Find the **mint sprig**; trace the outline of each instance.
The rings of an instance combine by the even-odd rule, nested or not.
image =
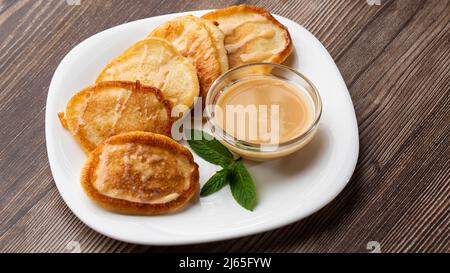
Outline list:
[[[188,143],[194,152],[207,161],[223,168],[214,174],[201,189],[200,196],[203,197],[210,195],[218,191],[229,183],[233,198],[243,207],[248,210],[253,210],[257,203],[257,198],[256,187],[250,174],[243,163],[239,159],[235,160],[231,152],[217,140],[210,135],[202,131],[196,130],[188,130]]]

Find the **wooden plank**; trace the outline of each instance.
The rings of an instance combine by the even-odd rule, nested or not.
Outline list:
[[[364,1],[240,1],[262,6],[303,25],[321,40],[336,61],[350,90],[358,119],[361,146],[358,164],[353,178],[345,190],[329,205],[309,218],[276,230],[235,240],[204,244],[173,247],[150,247],[127,244],[104,237],[85,226],[73,215],[61,199],[54,184],[47,161],[44,131],[44,114],[48,85],[59,62],[70,49],[86,38],[100,31],[125,22],[168,13],[229,6],[237,1],[153,1],[82,1],[80,6],[70,6],[63,0],[42,1],[26,0],[0,0],[0,132],[0,252],[68,252],[71,241],[78,241],[83,252],[159,252],[163,251],[254,252],[367,252],[366,245],[369,241],[379,241],[383,252],[434,252],[450,250],[448,235],[449,226],[450,156],[450,2],[445,0],[410,0],[394,1],[382,0],[380,6],[370,6]]]

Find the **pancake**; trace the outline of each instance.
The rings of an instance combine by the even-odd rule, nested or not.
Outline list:
[[[195,67],[191,63],[188,59],[182,56],[175,47],[165,40],[160,38],[149,38],[136,43],[115,59],[104,69],[98,77],[96,82],[109,81],[134,81],[138,80],[144,85],[156,87],[161,90],[166,99],[170,101],[173,106],[181,104],[189,108],[193,106],[194,100],[199,94],[199,85]]]
[[[219,55],[220,64],[221,68],[221,74],[225,73],[229,69],[227,53],[224,43],[225,36],[221,30],[215,25],[210,21],[205,19],[194,17],[198,20],[202,22],[211,35],[212,38],[215,44],[215,46]]]
[[[220,43],[220,37],[217,33],[213,35],[202,20],[191,15],[188,15],[175,18],[159,26],[150,33],[149,37],[159,37],[170,41],[182,55],[190,59],[197,69],[197,73],[200,85],[200,93],[204,100],[210,86],[215,79],[223,73],[223,65],[220,56],[220,52],[217,47]],[[223,41],[221,46],[224,51]]]
[[[137,215],[152,215],[172,212],[182,207],[195,195],[199,187],[199,177],[198,166],[193,160],[193,156],[188,149],[169,138],[161,135],[143,132],[130,132],[111,137],[93,151],[85,164],[81,174],[81,185],[85,192],[92,201],[103,208],[117,213]]]
[[[121,133],[138,130],[170,135],[173,120],[170,115],[171,111],[170,104],[163,96],[159,90],[153,87],[147,87],[141,86],[139,82],[134,83],[130,82],[101,82],[93,86],[88,87],[79,92],[72,97],[67,105],[65,113],[58,113],[62,124],[75,138],[86,152],[93,150],[101,143],[110,136]]]
[[[241,5],[220,9],[206,14],[201,17],[211,21],[221,29],[225,36],[225,47],[228,53],[228,61],[230,69],[248,63],[262,62],[281,63],[291,54],[293,48],[291,39],[287,28],[280,23],[268,12],[262,8],[248,5]]]

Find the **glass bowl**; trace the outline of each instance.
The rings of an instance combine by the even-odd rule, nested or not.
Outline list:
[[[221,76],[214,82],[210,88],[206,98],[205,105],[206,123],[214,137],[217,139],[229,149],[244,158],[252,160],[261,161],[283,157],[297,151],[306,145],[314,136],[317,131],[322,111],[322,102],[318,90],[310,80],[300,73],[289,67],[280,64],[264,63],[252,63],[235,68],[230,70]],[[298,91],[310,98],[310,105],[313,111],[313,117],[311,123],[305,132],[294,138],[285,142],[274,144],[257,144],[238,139],[221,128],[214,116],[215,108],[220,97],[227,92],[227,89],[235,84],[244,80],[254,79],[259,77],[274,78],[289,83],[295,86]]]

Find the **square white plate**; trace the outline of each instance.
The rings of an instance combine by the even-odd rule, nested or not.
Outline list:
[[[351,99],[341,75],[330,55],[320,42],[308,31],[293,21],[279,16],[274,16],[289,29],[296,50],[286,63],[305,75],[314,82],[321,95],[323,103],[323,112],[319,130],[313,141],[300,151],[286,158],[263,163],[245,162],[254,178],[258,191],[259,203],[253,212],[244,210],[233,199],[228,187],[209,197],[199,199],[184,210],[172,215],[146,217],[120,215],[103,210],[92,203],[83,192],[79,182],[79,174],[86,157],[69,132],[63,129],[57,117],[57,112],[63,111],[71,96],[86,86],[91,85],[106,64],[135,42],[145,37],[155,27],[173,18],[188,13],[179,13],[149,18],[124,24],[104,31],[89,38],[78,45],[67,54],[58,67],[50,84],[46,108],[46,140],[49,160],[54,179],[62,198],[77,217],[92,229],[112,238],[133,243],[157,245],[170,245],[206,242],[233,238],[270,230],[299,220],[317,211],[335,198],[348,182],[354,170],[358,156],[359,144],[357,123]],[[206,162],[194,154],[195,159],[200,167],[200,182],[202,186],[218,168]],[[189,13],[199,16],[208,11],[197,11]]]

